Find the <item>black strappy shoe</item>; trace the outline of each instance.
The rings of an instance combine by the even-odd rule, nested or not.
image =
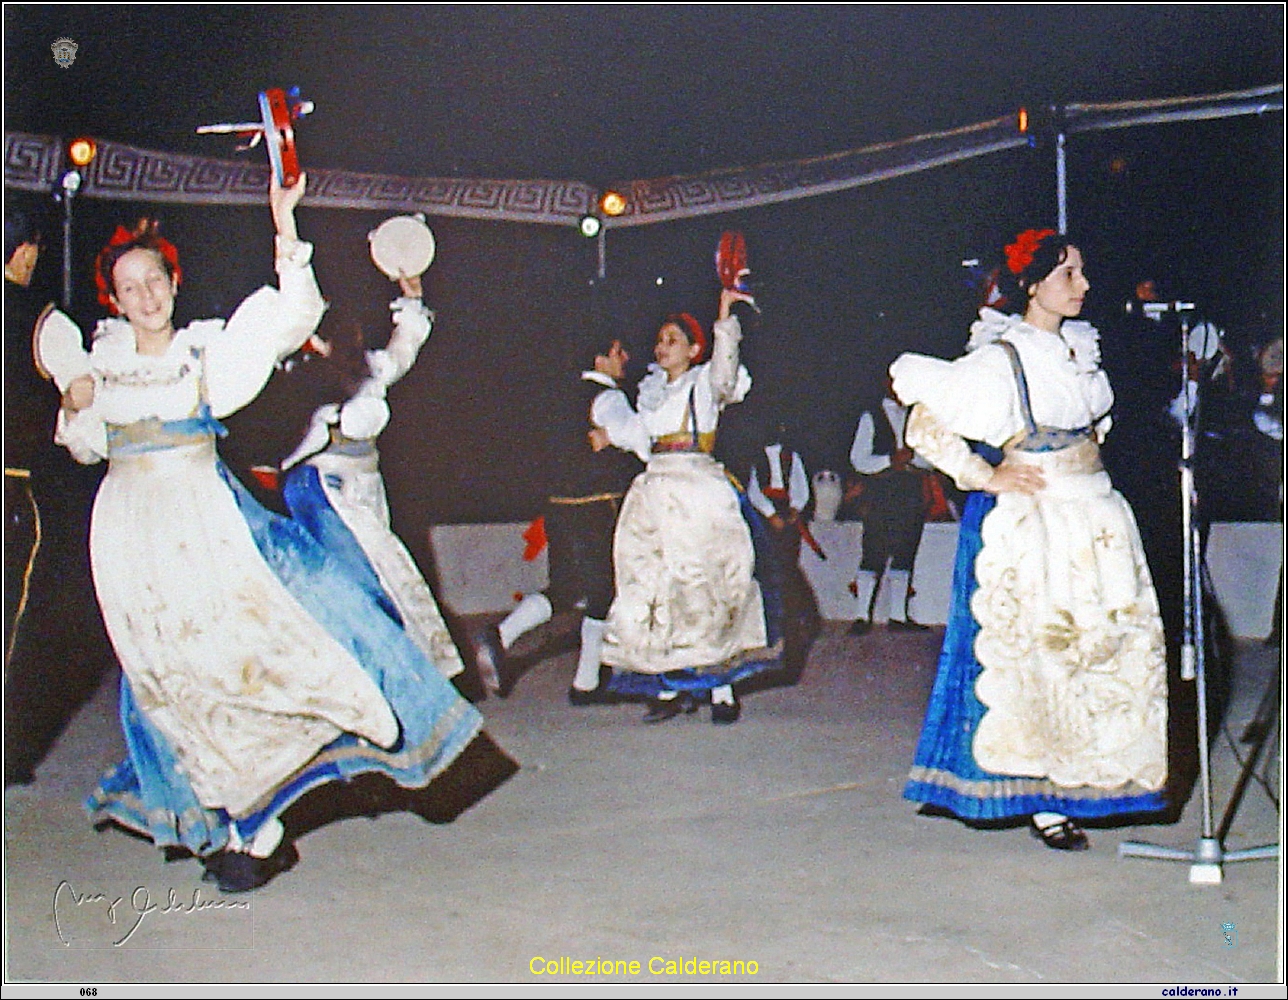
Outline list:
[[[1030,819],[1030,834],[1040,840],[1050,849],[1064,851],[1086,851],[1089,847],[1089,841],[1084,831],[1069,818],[1045,826],[1039,827],[1035,819]]]

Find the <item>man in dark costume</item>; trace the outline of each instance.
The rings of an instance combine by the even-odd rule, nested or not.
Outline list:
[[[42,240],[34,215],[16,210],[6,213],[5,224],[5,583],[6,648],[5,665],[5,784],[26,783],[74,710],[93,693],[104,669],[114,662],[94,596],[88,554],[88,516],[101,471],[75,464],[52,442],[59,399],[57,388],[37,374],[32,349],[34,326],[50,295],[45,274],[37,271]]]
[[[809,481],[804,462],[798,451],[791,446],[789,429],[780,422],[752,466],[747,485],[747,501],[764,517],[769,526],[770,558],[758,570],[763,593],[780,595],[786,644],[784,654],[788,683],[795,683],[799,678],[809,649],[820,628],[820,618],[813,592],[800,566],[801,543],[807,542],[820,558],[827,558],[809,529],[805,514],[811,498]]]
[[[908,614],[912,574],[926,516],[925,483],[926,467],[905,444],[903,435],[907,411],[890,393],[888,382],[886,394],[879,406],[862,413],[850,453],[851,465],[860,476],[859,511],[864,525],[861,562],[853,587],[860,606],[860,617],[850,626],[850,635],[864,635],[870,630],[881,579],[885,575],[889,597],[888,627],[896,630],[923,631],[928,627],[912,621]]]
[[[548,621],[555,612],[579,611],[581,615],[579,664],[568,695],[571,705],[582,706],[610,699],[603,689],[600,658],[607,615],[614,595],[613,536],[622,496],[649,456],[649,441],[619,384],[630,358],[619,340],[613,340],[605,352],[596,356],[592,369],[582,372],[579,383],[579,427],[552,427],[560,435],[550,452],[560,471],[560,489],[549,497],[539,528],[548,540],[550,584],[544,593],[530,594],[497,626],[489,629],[475,642],[478,671],[490,693],[505,696],[516,679],[517,670],[506,654],[520,637]]]

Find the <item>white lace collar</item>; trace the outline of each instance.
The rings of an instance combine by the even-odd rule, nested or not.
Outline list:
[[[638,409],[651,411],[660,408],[667,396],[686,388],[696,379],[699,366],[691,367],[673,381],[669,379],[668,373],[655,362],[648,365],[648,372],[639,384],[637,402]]]
[[[135,334],[128,321],[118,317],[100,319],[94,332],[91,351],[95,367],[106,372],[152,371],[157,372],[171,372],[185,367],[199,351],[203,343],[201,324],[196,323],[176,332],[164,355],[156,356],[138,354]]]
[[[1023,336],[1046,337],[1051,334],[1025,322],[1021,316],[1002,313],[989,307],[983,307],[980,311],[979,318],[971,325],[967,351],[973,351],[982,346],[994,343],[1005,335],[1013,333]],[[1101,357],[1098,332],[1094,326],[1084,320],[1068,319],[1062,323],[1058,336],[1068,345],[1076,370],[1082,375],[1097,371],[1100,366]]]

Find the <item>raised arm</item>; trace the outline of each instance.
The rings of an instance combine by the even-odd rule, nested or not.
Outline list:
[[[713,397],[719,406],[742,401],[751,386],[751,376],[739,362],[740,346],[742,335],[739,319],[730,310],[735,302],[755,303],[750,294],[731,288],[722,289],[717,320],[713,326],[713,345],[709,371]]]
[[[275,244],[278,288],[263,287],[244,300],[222,330],[211,334],[206,341],[206,374],[208,398],[215,416],[222,417],[242,408],[259,394],[278,361],[300,348],[316,329],[326,308],[311,267],[312,245],[299,240],[294,211],[305,191],[306,179],[303,173],[295,185],[285,189],[273,181],[270,188],[270,206],[276,231]]]
[[[414,364],[419,352],[430,336],[434,317],[422,300],[422,286],[420,277],[399,278],[402,295],[391,304],[394,328],[387,346],[381,350],[368,352],[368,361],[372,378],[385,390],[407,373]],[[364,391],[368,391],[364,383]]]
[[[390,305],[395,327],[385,349],[366,352],[366,360],[369,373],[353,396],[341,406],[338,420],[341,433],[346,437],[357,440],[375,439],[383,431],[390,418],[390,410],[386,398],[388,388],[405,375],[414,364],[419,352],[429,337],[434,316],[421,300],[422,288],[420,278],[399,278],[402,295]]]
[[[295,216],[295,210],[302,199],[306,189],[306,176],[302,172],[295,184],[285,188],[278,182],[275,173],[270,179],[269,202],[277,239],[282,242],[293,243],[298,242],[298,234]]]
[[[274,178],[270,185],[270,206],[275,228],[275,263],[279,287],[276,295],[275,309],[277,321],[272,327],[271,338],[277,351],[275,361],[300,348],[316,329],[326,308],[311,267],[312,245],[299,239],[294,211],[305,194],[307,177],[302,173],[294,186],[282,188]]]
[[[759,482],[758,468],[753,464],[749,474],[746,492],[748,500],[754,508],[766,518],[772,518],[776,513],[773,503],[765,496]]]
[[[804,510],[810,499],[811,488],[804,462],[799,453],[793,453],[790,472],[789,502],[793,510],[799,513]]]

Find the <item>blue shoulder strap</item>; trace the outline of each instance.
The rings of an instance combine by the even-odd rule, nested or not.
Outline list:
[[[1029,390],[1026,377],[1016,346],[1005,339],[999,339],[995,342],[1006,352],[1016,381],[1022,413],[1028,434],[1035,437],[1039,432],[1032,413]]]

